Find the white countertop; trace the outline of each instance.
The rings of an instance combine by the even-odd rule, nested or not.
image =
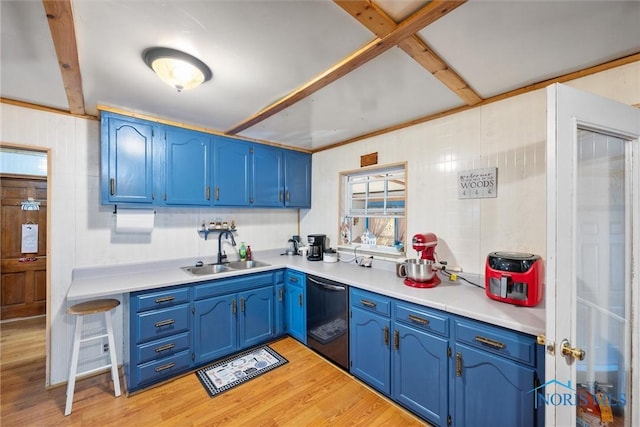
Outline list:
[[[327,263],[319,261],[308,261],[303,256],[281,256],[273,252],[261,254],[255,258],[272,265],[241,271],[233,271],[203,276],[194,276],[180,269],[181,266],[193,265],[199,260],[209,263],[215,260],[206,258],[181,259],[146,263],[96,267],[74,268],[72,282],[67,295],[67,300],[75,300],[117,295],[137,291],[232,277],[244,274],[262,272],[282,268],[290,268],[396,298],[533,335],[543,334],[545,330],[545,313],[544,302],[536,307],[522,307],[495,301],[486,297],[484,289],[466,283],[459,279],[452,283],[446,276],[441,276],[442,283],[434,288],[415,288],[404,285],[403,280],[396,276],[395,272],[376,268],[364,268],[351,263]]]

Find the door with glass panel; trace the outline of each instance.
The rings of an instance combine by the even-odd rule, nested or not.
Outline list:
[[[537,404],[546,405],[546,425],[567,426],[631,426],[640,423],[637,405],[632,396],[638,396],[638,338],[640,331],[637,312],[639,304],[638,274],[640,205],[638,193],[640,189],[639,160],[640,110],[565,86],[557,84],[547,88],[548,123],[547,154],[547,252],[546,301],[547,317],[546,338],[540,337],[539,342],[546,345],[546,383],[537,389]]]

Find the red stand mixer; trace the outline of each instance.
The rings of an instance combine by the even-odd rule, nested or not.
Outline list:
[[[420,288],[429,288],[434,287],[441,283],[440,279],[437,275],[433,265],[436,261],[435,256],[435,248],[438,242],[437,237],[434,233],[425,233],[423,234],[415,234],[412,238],[412,246],[418,253],[418,259],[409,259],[404,265],[404,284],[410,286]]]

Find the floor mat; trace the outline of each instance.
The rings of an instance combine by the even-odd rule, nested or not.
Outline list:
[[[288,361],[268,346],[264,345],[207,366],[196,371],[197,376],[211,397],[215,396],[234,387],[282,365],[288,363]]]

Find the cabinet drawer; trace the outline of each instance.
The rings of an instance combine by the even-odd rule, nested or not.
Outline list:
[[[297,286],[301,286],[299,287],[305,286],[306,280],[306,275],[303,273],[296,272],[288,270],[285,274],[285,284],[287,284]]]
[[[136,295],[132,299],[132,307],[136,312],[140,312],[152,309],[154,309],[170,307],[189,302],[189,287],[181,288],[148,293]]]
[[[390,310],[391,300],[387,297],[382,296],[374,293],[354,288],[351,288],[351,307],[358,307],[384,315],[388,317],[390,316]]]
[[[403,302],[395,302],[395,320],[420,329],[445,336],[449,336],[449,320],[448,316],[436,312],[417,305]]]
[[[137,346],[137,359],[138,363],[144,363],[153,360],[167,357],[185,350],[190,349],[190,334],[187,332],[159,340],[143,344]]]
[[[189,305],[185,304],[181,306],[146,312],[136,315],[137,326],[136,331],[137,335],[136,342],[140,343],[153,340],[188,331],[190,315]]]
[[[464,320],[456,320],[455,325],[455,339],[459,342],[463,342],[474,347],[518,361],[530,365],[535,366],[535,361],[536,343],[534,337],[486,325]]]
[[[135,382],[137,384],[152,383],[163,379],[168,378],[185,371],[189,369],[191,365],[191,353],[188,349],[172,356],[155,361],[150,362],[136,366],[134,370]]]
[[[194,300],[198,300],[256,288],[273,284],[273,273],[257,273],[249,275],[226,279],[219,279],[204,283],[193,287],[193,296]]]

